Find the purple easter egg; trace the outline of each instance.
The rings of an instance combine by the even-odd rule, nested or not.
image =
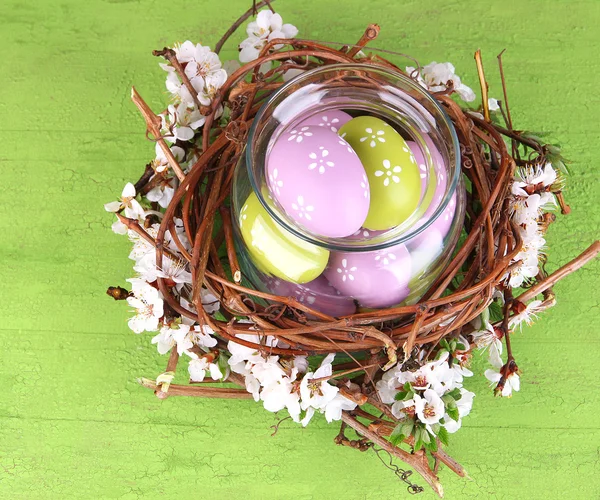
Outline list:
[[[326,237],[346,237],[357,231],[365,220],[369,209],[370,195],[369,183],[364,169],[357,155],[347,142],[327,128],[314,125],[305,125],[291,128],[279,136],[267,157],[267,172],[269,188],[272,194],[290,218],[310,232]]]
[[[347,237],[347,240],[351,240],[355,241],[360,240],[368,240],[373,238],[386,232],[385,230],[372,230],[362,227],[351,235]]]
[[[314,114],[302,121],[300,126],[311,125],[322,127],[336,133],[346,123],[352,119],[352,116],[340,110],[331,109],[329,110]]]
[[[293,297],[301,303],[315,310],[334,317],[338,317],[350,315],[356,313],[356,304],[352,298],[344,296],[330,284],[324,276],[320,276],[314,280],[303,284],[297,284],[273,277],[268,277],[263,280],[268,290],[272,293],[282,296]]]
[[[387,249],[369,252],[331,252],[328,265],[323,274],[335,288],[345,295],[353,297],[359,301],[360,305],[370,308],[381,308],[396,305],[406,298],[410,292],[408,286],[411,274],[411,257],[405,245],[401,244]]]
[[[446,237],[451,227],[456,211],[456,200],[457,196],[455,191],[450,199],[447,206],[442,212],[429,226],[416,236],[407,241],[409,249],[422,245],[423,243],[431,232],[436,232],[440,234],[442,238]]]

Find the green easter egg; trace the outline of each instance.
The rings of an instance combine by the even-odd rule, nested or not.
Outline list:
[[[410,217],[419,204],[421,193],[421,183],[419,170],[415,159],[406,142],[399,133],[383,120],[370,116],[361,116],[352,119],[339,129],[339,135],[346,140],[358,155],[368,176],[370,191],[370,205],[368,214],[363,226],[372,230],[385,230],[400,224]]]
[[[260,269],[287,281],[298,283],[304,283],[314,280],[325,270],[329,257],[329,251],[323,248],[304,241],[283,228],[272,219],[253,192],[248,198],[243,206],[239,216],[239,223],[242,236],[254,262]]]

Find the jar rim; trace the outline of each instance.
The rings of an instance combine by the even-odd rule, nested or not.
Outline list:
[[[249,130],[245,151],[246,167],[250,184],[258,199],[269,215],[276,223],[294,235],[309,243],[336,251],[375,251],[401,244],[419,235],[435,222],[442,214],[447,207],[458,187],[461,173],[459,140],[454,125],[446,112],[437,100],[425,89],[413,79],[402,73],[383,66],[374,64],[354,63],[336,63],[308,70],[287,81],[265,101],[256,114]],[[447,128],[450,136],[454,153],[454,165],[448,165],[448,187],[443,198],[434,211],[425,222],[387,240],[362,246],[345,244],[338,239],[334,241],[325,237],[325,241],[316,239],[310,235],[287,223],[267,202],[257,181],[252,167],[254,162],[253,151],[254,140],[257,129],[257,125],[274,101],[276,101],[292,87],[321,73],[347,69],[357,69],[367,72],[375,72],[383,75],[401,80],[429,102],[439,114]]]

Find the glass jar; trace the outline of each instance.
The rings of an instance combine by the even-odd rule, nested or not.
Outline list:
[[[350,315],[361,309],[382,308],[417,302],[432,284],[451,257],[459,238],[464,221],[465,191],[461,176],[458,138],[451,121],[436,100],[412,79],[389,68],[360,64],[335,64],[305,72],[286,83],[268,99],[256,115],[234,175],[232,198],[234,234],[239,261],[243,276],[257,289],[278,295],[291,296],[314,309],[335,317]],[[284,188],[278,174],[296,163],[295,152],[279,158],[278,169],[267,167],[278,141],[291,142],[299,152],[316,157],[307,169],[328,171],[322,147],[314,152],[301,149],[302,130],[313,131],[316,125],[340,133],[333,117],[340,114],[352,118],[368,116],[383,120],[386,134],[400,134],[408,146],[420,179],[414,195],[415,202],[400,222],[382,230],[359,229],[351,235],[333,236],[311,229],[316,216],[304,196],[294,196],[294,211],[285,208],[278,187]],[[344,213],[350,215],[355,205],[365,204],[355,194],[353,199],[344,199],[334,181],[325,188],[346,203],[341,211],[329,211],[321,217],[341,217],[329,226],[345,227]],[[370,177],[370,193],[376,181],[400,184],[394,170],[404,170],[384,159],[384,166]],[[381,131],[366,128],[365,138],[359,139],[376,147],[384,136],[383,126]],[[323,178],[315,174],[310,179],[308,191],[322,189]],[[337,167],[350,169],[349,162]],[[307,145],[312,137],[303,137]],[[302,127],[308,121],[313,127]]]

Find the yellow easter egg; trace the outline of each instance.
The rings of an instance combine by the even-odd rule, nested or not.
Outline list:
[[[384,121],[372,116],[361,116],[352,119],[339,129],[339,135],[347,141],[360,158],[368,178],[370,189],[370,202],[369,211],[363,227],[373,230],[385,230],[396,226],[408,219],[418,206],[421,195],[421,182],[419,169],[414,156],[403,137]]]
[[[253,191],[244,204],[239,215],[239,224],[244,242],[254,262],[261,270],[285,280],[297,283],[307,283],[317,278],[324,270],[327,264],[329,256],[329,251],[300,239],[275,222],[262,205]]]

